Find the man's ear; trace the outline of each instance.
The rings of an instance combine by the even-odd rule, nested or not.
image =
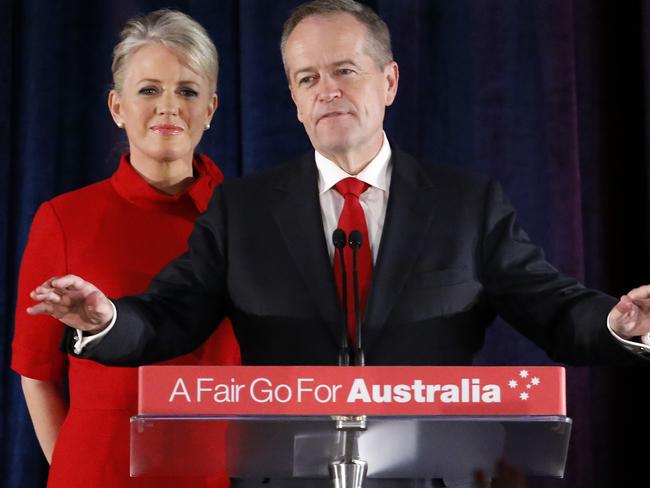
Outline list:
[[[396,96],[398,88],[399,76],[399,69],[398,64],[394,61],[392,61],[384,67],[384,74],[386,81],[386,93],[385,102],[386,106],[391,106]]]

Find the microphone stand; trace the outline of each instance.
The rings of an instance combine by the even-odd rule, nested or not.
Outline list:
[[[360,298],[358,280],[358,252],[363,243],[363,237],[361,232],[357,230],[352,230],[349,235],[349,244],[352,249],[353,257],[353,278],[354,298],[355,320],[356,346],[354,360],[355,366],[365,366],[365,358],[362,346],[361,321]]]
[[[341,341],[338,360],[340,366],[350,366],[350,350],[348,342],[347,321],[348,314],[347,301],[347,276],[344,255],[344,249],[347,240],[345,232],[342,229],[338,228],[333,232],[332,239],[335,249],[335,253],[340,257],[341,277],[342,305],[344,311],[342,327]]]
[[[329,464],[329,469],[332,488],[362,488],[367,474],[367,462],[359,459],[358,440],[360,432],[366,430],[367,419],[365,415],[356,416],[335,416],[337,435],[336,446],[339,450],[340,456]],[[354,230],[350,232],[348,243],[352,249],[353,257],[353,281],[356,334],[355,366],[365,366],[365,361],[363,351],[361,347],[361,319],[360,315],[357,258],[357,253],[362,243],[362,235],[358,230]],[[345,340],[341,343],[345,345],[347,364],[349,366],[349,350],[347,338],[347,321],[348,317],[347,300],[347,277],[345,271],[343,252],[345,244],[345,234],[340,228],[334,232],[333,238],[335,247],[339,250],[343,280],[342,287],[345,324],[344,331]],[[340,366],[342,356],[340,352],[339,357]],[[339,244],[342,236],[343,244]]]

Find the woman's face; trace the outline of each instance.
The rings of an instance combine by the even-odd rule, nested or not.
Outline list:
[[[217,107],[217,97],[206,78],[190,69],[178,56],[175,52],[157,43],[151,43],[142,47],[134,53],[126,67],[121,94],[112,89],[109,95],[109,107],[116,123],[123,126],[126,131],[129,143],[132,163],[140,161],[153,160],[160,162],[171,162],[181,160],[190,162],[205,129]]]

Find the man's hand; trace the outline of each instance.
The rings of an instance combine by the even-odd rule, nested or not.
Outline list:
[[[55,277],[48,280],[30,293],[30,297],[39,303],[26,309],[29,315],[51,315],[70,327],[93,334],[100,332],[107,327],[113,317],[113,307],[105,295],[93,285],[74,275],[68,275],[61,277]]]
[[[650,333],[650,285],[646,285],[632,290],[626,295],[622,296],[619,302],[610,312],[610,326],[614,332],[624,339],[629,339]]]

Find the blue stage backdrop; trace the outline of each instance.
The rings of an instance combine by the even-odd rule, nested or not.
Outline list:
[[[380,0],[366,2],[378,10],[392,29],[395,54],[402,73],[397,101],[387,112],[386,131],[398,145],[420,157],[500,178],[519,211],[521,222],[556,266],[615,296],[650,280],[648,252],[648,109],[650,90],[650,6],[641,0]],[[132,15],[170,6],[192,15],[207,28],[220,50],[219,110],[201,145],[230,179],[266,168],[307,151],[310,145],[295,115],[282,69],[278,45],[282,24],[296,0],[97,1],[67,0],[5,0],[0,3],[0,217],[1,282],[0,485],[11,488],[44,487],[48,469],[36,443],[17,375],[9,370],[17,272],[32,217],[41,201],[107,177],[115,168],[126,141],[109,116],[105,101],[110,85],[110,55],[121,25]],[[531,480],[530,486],[583,488],[647,485],[647,455],[631,446],[648,438],[648,367],[627,368],[568,368],[568,409],[575,423],[565,480]],[[500,322],[490,329],[486,347],[477,364],[548,364],[545,353]]]

